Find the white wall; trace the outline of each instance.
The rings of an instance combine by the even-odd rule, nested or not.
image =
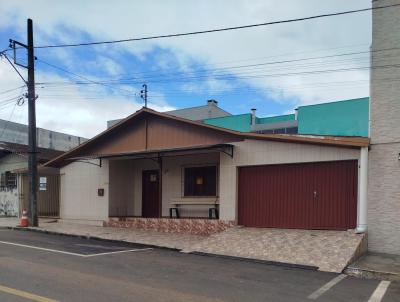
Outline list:
[[[7,216],[18,216],[19,210],[19,194],[17,188],[7,189],[9,188],[0,188],[0,215],[5,215],[5,212],[7,212]],[[27,158],[20,155],[14,154],[10,154],[0,159],[0,173],[3,173],[7,171],[11,171],[16,169],[20,169],[27,168],[28,165]]]
[[[233,143],[234,147],[234,157],[232,158],[225,154],[221,153],[220,164],[220,219],[227,220],[236,220],[237,204],[237,167],[243,166],[258,165],[293,163],[314,162],[359,159],[360,149],[354,149],[325,146],[277,142],[257,140],[246,140],[241,142]]]
[[[219,153],[211,153],[207,154],[191,155],[184,156],[168,157],[163,160],[163,181],[162,185],[163,189],[162,202],[162,216],[168,216],[169,214],[170,203],[173,198],[181,198],[183,195],[183,173],[182,169],[186,166],[195,165],[216,165],[218,168],[219,160]],[[182,217],[208,217],[208,206],[193,206],[189,207],[183,208],[179,211]]]
[[[60,169],[61,176],[60,205],[60,215],[62,219],[69,219],[102,221],[108,219],[109,169],[108,160],[102,160],[102,168],[91,164],[79,162],[74,162]],[[98,188],[104,188],[104,196],[98,196]],[[98,164],[98,159],[92,162]]]
[[[9,188],[5,188],[0,190],[0,216],[18,216],[19,210],[19,197],[18,190],[17,188],[7,189]]]
[[[169,216],[170,201],[174,198],[181,198],[183,195],[183,178],[182,171],[183,167],[190,165],[219,165],[219,153],[209,153],[211,154],[187,155],[183,156],[167,157],[163,158],[162,181],[162,216]],[[110,161],[110,166],[119,170],[120,176],[125,179],[110,179],[110,184],[114,181],[133,186],[133,191],[132,196],[118,197],[119,206],[123,206],[121,202],[127,203],[126,206],[128,214],[132,212],[131,208],[133,207],[133,216],[142,216],[142,171],[147,170],[159,169],[158,165],[154,160],[144,159],[133,160],[121,159]],[[181,215],[188,217],[208,217],[208,207],[195,206],[188,208],[182,208]],[[131,190],[122,193],[129,195]]]
[[[235,144],[234,157],[221,153],[192,155],[169,157],[163,159],[162,182],[162,216],[169,216],[170,199],[182,197],[182,168],[188,165],[207,165],[220,163],[219,170],[219,181],[218,192],[220,199],[220,219],[227,220],[236,220],[237,190],[237,166],[256,165],[346,160],[359,160],[360,150],[355,149],[303,144],[286,143],[256,140],[246,140]],[[108,220],[109,184],[114,179],[109,179],[109,162],[104,159],[102,168],[93,165],[82,163],[73,163],[61,169],[61,218],[68,219]],[[129,180],[124,179],[123,183],[134,187],[132,199],[129,195],[125,201],[133,204],[128,205],[129,210],[133,207],[133,215],[142,216],[142,170],[158,169],[157,162],[150,160],[120,160],[125,163],[117,169],[130,169],[132,173],[121,173],[122,177],[129,176]],[[208,207],[196,209],[192,207],[181,211],[182,216],[198,217],[208,217]],[[105,188],[105,197],[97,196],[97,188]]]

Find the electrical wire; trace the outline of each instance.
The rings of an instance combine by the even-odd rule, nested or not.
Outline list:
[[[5,57],[6,59],[16,72],[25,84],[27,84],[27,82],[16,67],[11,61],[8,57],[6,53],[0,53],[0,57]]]
[[[179,73],[175,72],[174,75],[185,75],[184,79],[194,79],[208,77],[208,75],[203,73],[222,70],[230,71],[232,69],[244,69],[253,68],[250,70],[260,69],[259,67],[270,65],[286,64],[286,63],[306,61],[328,58],[347,56],[370,53],[370,51],[359,52],[343,53],[334,55],[313,57],[290,60],[273,61],[254,64],[242,65],[219,68],[189,72],[189,75],[204,74],[200,76],[188,76],[187,73]],[[92,83],[95,84],[107,85],[114,84],[140,84],[140,81],[145,81],[149,80],[153,83],[159,83],[164,82],[159,80],[155,82],[155,78],[160,78],[160,76],[156,77],[127,78],[105,81],[104,80],[85,82],[73,82],[77,85],[83,85]],[[340,63],[340,61],[332,62],[318,62],[313,65],[308,64],[306,65],[298,65],[286,67],[279,67],[280,71],[285,68],[306,67],[319,66],[323,65]],[[85,78],[58,66],[55,65],[40,59],[38,60],[52,67],[81,78]],[[230,75],[219,75],[212,74],[213,78],[225,77]],[[392,48],[375,50],[373,52],[393,50]],[[355,63],[355,59],[347,58],[351,63]],[[370,59],[369,58],[357,58],[363,60],[368,60],[368,64]],[[177,80],[181,82],[183,77],[180,76]],[[241,76],[237,72],[234,77]],[[363,67],[361,68],[364,69],[369,68],[369,66]],[[165,80],[164,73],[161,78]],[[175,78],[170,78],[167,80],[175,80]],[[135,79],[137,81],[129,81]],[[56,83],[61,85],[61,82]],[[37,83],[40,85],[44,83]],[[346,60],[341,62],[347,62]],[[48,81],[46,84],[50,84]]]
[[[10,89],[0,92],[0,96],[2,94],[6,94],[13,91],[26,87],[27,86],[23,85],[15,88]]]
[[[290,19],[268,22],[246,25],[212,29],[181,33],[159,35],[144,37],[123,39],[106,41],[88,42],[69,44],[48,45],[36,46],[37,49],[50,48],[73,47],[94,45],[111,44],[128,42],[148,40],[178,37],[220,32],[235,30],[251,28],[296,22],[305,21],[322,18],[365,12],[369,11],[389,8],[396,7],[400,6],[400,4],[392,4],[389,5],[359,9],[317,15],[299,18]]]
[[[82,76],[63,68],[47,62],[38,58],[37,59],[37,60],[51,67],[59,70],[65,73],[67,73],[79,78],[83,79],[93,84],[101,85],[114,90],[117,89],[125,92],[129,94],[135,93],[129,90],[111,86],[105,83],[97,82],[99,81],[94,81],[86,77]]]

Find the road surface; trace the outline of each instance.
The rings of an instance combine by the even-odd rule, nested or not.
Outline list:
[[[186,254],[171,250],[152,248],[140,245],[110,242],[16,230],[0,229],[0,302],[36,301],[43,302],[66,301],[108,301],[141,301],[145,302],[168,301],[271,301],[275,302],[312,301],[373,301],[396,302],[400,301],[400,284],[395,282],[383,282],[376,280],[364,280],[343,275],[303,269],[285,267],[225,258]]]

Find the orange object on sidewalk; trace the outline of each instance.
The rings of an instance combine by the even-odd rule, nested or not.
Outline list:
[[[27,215],[27,211],[24,209],[23,208],[22,215],[20,222],[20,227],[28,227],[29,225],[29,220]]]

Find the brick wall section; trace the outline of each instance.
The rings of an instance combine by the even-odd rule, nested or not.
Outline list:
[[[391,65],[400,64],[400,7],[376,10],[373,11],[373,38],[371,60],[372,65],[371,76],[371,101],[370,124],[371,146],[369,157],[368,204],[368,244],[371,251],[400,254],[400,162],[398,158],[400,150],[400,67],[378,67]],[[374,7],[395,4],[400,4],[400,0],[382,0],[373,2]],[[385,51],[381,49],[391,49]]]

